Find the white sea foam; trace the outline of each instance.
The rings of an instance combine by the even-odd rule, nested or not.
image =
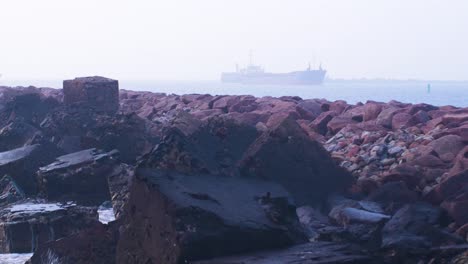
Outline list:
[[[63,209],[64,208],[57,204],[51,204],[53,203],[47,204],[46,203],[40,204],[29,203],[25,203],[23,204],[19,204],[13,205],[10,209],[11,212],[36,212],[51,211],[55,211]]]
[[[98,211],[99,217],[99,221],[104,224],[108,224],[110,222],[115,220],[115,216],[114,212],[112,208],[106,208],[100,207]]]
[[[26,254],[0,254],[0,263],[5,264],[23,264],[32,257],[32,253],[28,253]]]

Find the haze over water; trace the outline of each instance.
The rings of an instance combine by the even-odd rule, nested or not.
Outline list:
[[[276,97],[285,96],[299,96],[304,99],[319,98],[324,98],[328,100],[344,100],[350,103],[365,102],[369,100],[384,102],[395,100],[407,103],[426,103],[438,106],[449,105],[464,107],[468,107],[468,81],[374,81],[370,80],[362,81],[346,81],[328,80],[322,85],[259,85],[229,84],[218,81],[151,81],[119,80],[120,88],[122,89],[172,94],[190,94],[237,95],[272,96]],[[17,86],[25,86],[32,85],[40,87],[62,88],[62,80],[0,80],[0,85]],[[430,90],[427,89],[430,83]]]

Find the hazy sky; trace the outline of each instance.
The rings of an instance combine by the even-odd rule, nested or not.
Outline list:
[[[306,68],[309,61],[321,61],[331,77],[348,78],[394,78],[445,79],[468,80],[468,1],[464,0],[241,0],[127,0],[1,0],[0,5],[0,72],[7,78],[68,78],[87,75],[102,75],[120,79],[204,80],[217,79],[221,71],[233,70],[236,63],[247,64],[249,50],[253,49],[255,62],[274,72],[290,71]]]

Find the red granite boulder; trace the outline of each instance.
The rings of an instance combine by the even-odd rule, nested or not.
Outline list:
[[[336,113],[332,111],[328,111],[320,114],[316,119],[312,121],[311,126],[313,130],[322,135],[324,135],[327,133],[328,129],[327,125],[336,115]]]
[[[378,116],[382,110],[382,104],[374,102],[367,102],[364,106],[364,112],[363,121],[366,121],[375,120]]]
[[[437,153],[441,160],[448,162],[452,161],[457,155],[461,149],[465,146],[465,144],[463,140],[460,136],[454,135],[448,135],[437,139],[428,144],[430,145],[429,146],[433,148],[436,153]]]

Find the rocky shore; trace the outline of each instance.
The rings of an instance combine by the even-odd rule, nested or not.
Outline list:
[[[0,253],[34,253],[28,263],[205,263],[252,263],[468,263],[468,108],[416,104],[368,102],[351,105],[343,101],[289,97],[218,96],[193,94],[175,95],[119,90],[117,81],[99,77],[88,77],[65,81],[63,89],[24,87],[0,87]],[[116,220],[102,224],[98,217],[103,208],[113,208]]]

